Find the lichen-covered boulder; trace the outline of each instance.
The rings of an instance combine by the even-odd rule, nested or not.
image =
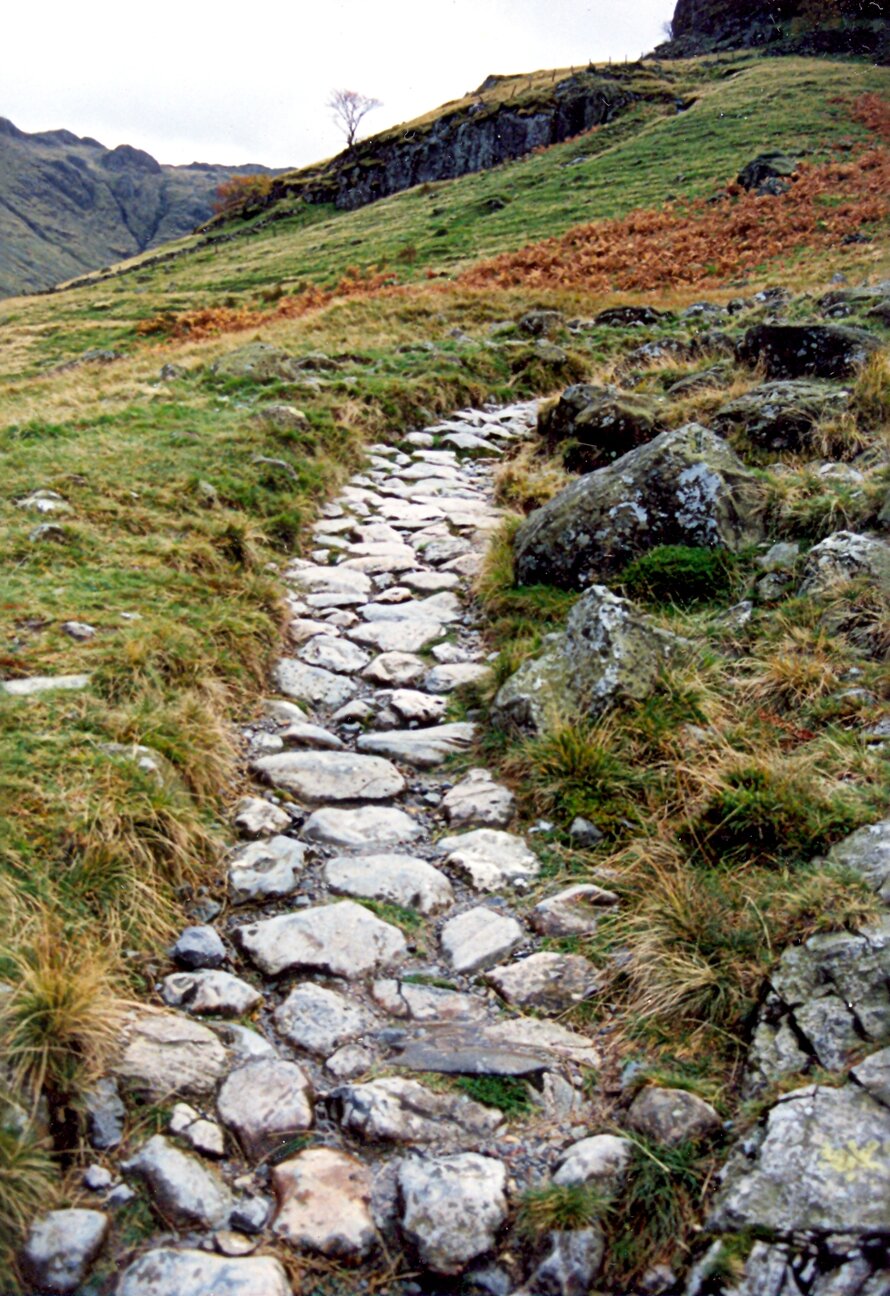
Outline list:
[[[214,375],[225,378],[249,379],[257,382],[282,381],[293,381],[301,375],[302,366],[297,357],[269,343],[255,342],[238,348],[222,356],[214,362],[211,368]]]
[[[799,451],[807,448],[814,429],[820,420],[836,416],[849,408],[850,391],[809,380],[771,382],[758,386],[729,402],[716,412],[712,420],[712,428],[723,436],[734,431],[742,432],[756,446],[772,451]]]
[[[737,347],[737,358],[743,363],[752,365],[763,364],[769,378],[788,379],[811,377],[842,379],[853,375],[879,347],[877,339],[867,331],[839,325],[766,323],[754,326],[747,331]]]
[[[753,476],[723,438],[695,423],[661,434],[611,464],[576,480],[541,508],[532,513],[515,537],[516,579],[521,584],[549,583],[565,588],[582,589],[618,571],[638,555],[662,544],[738,549],[762,538],[760,517],[761,491]]]
[[[662,671],[685,641],[659,628],[629,601],[596,584],[577,601],[569,616],[566,629],[541,656],[527,661],[501,686],[492,706],[492,720],[501,727],[516,727],[533,732],[544,732],[559,716],[598,715],[617,699],[642,699],[652,692]]]
[[[621,391],[613,387],[598,387],[587,384],[577,384],[566,389],[554,405],[542,409],[538,421],[538,431],[550,453],[560,449],[565,467],[574,472],[589,472],[606,465],[640,445],[647,443],[663,428],[659,404],[654,398],[636,393]]]
[[[799,594],[819,597],[833,595],[842,583],[863,578],[890,598],[890,545],[880,539],[847,531],[835,532],[813,547],[807,558]]]

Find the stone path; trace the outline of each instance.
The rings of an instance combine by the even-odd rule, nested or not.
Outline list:
[[[554,1019],[597,989],[592,966],[582,957],[539,951],[542,937],[589,930],[595,919],[587,900],[615,902],[609,893],[579,886],[532,909],[540,862],[527,840],[511,831],[513,796],[483,769],[456,776],[446,762],[471,750],[479,719],[455,702],[455,691],[488,672],[468,588],[500,513],[491,500],[493,468],[501,449],[529,432],[536,407],[527,403],[502,410],[466,411],[395,446],[372,445],[367,468],[351,480],[314,526],[314,549],[285,572],[291,616],[289,650],[273,671],[279,696],[265,702],[263,719],[245,733],[256,790],[236,808],[225,891],[202,902],[204,924],[183,932],[158,990],[164,1006],[133,1015],[115,1075],[91,1099],[92,1141],[106,1156],[93,1168],[97,1210],[57,1212],[53,1233],[27,1262],[37,1279],[62,1261],[80,1282],[101,1243],[108,1216],[142,1183],[159,1217],[150,1250],[128,1266],[117,1290],[130,1296],[219,1291],[263,1296],[291,1291],[284,1271],[272,1257],[250,1255],[263,1243],[350,1261],[400,1252],[428,1277],[460,1274],[492,1249],[512,1202],[527,1185],[548,1180],[575,1141],[593,1132],[584,1079],[600,1060],[594,1043]],[[498,1107],[481,1103],[453,1084],[459,1075],[527,1080],[538,1113],[514,1129]],[[171,1106],[165,1132],[127,1141],[127,1160],[115,1161],[125,1115],[113,1079],[123,1091]]]

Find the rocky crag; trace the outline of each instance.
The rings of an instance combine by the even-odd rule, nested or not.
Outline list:
[[[624,906],[614,872],[586,867],[581,882],[553,885],[535,836],[553,825],[518,823],[513,793],[485,767],[452,776],[445,762],[478,744],[489,726],[546,733],[560,713],[582,719],[656,691],[663,667],[694,648],[613,587],[622,565],[666,542],[699,552],[758,552],[755,596],[722,615],[735,632],[785,599],[811,597],[837,619],[838,592],[862,582],[890,600],[888,522],[831,533],[809,550],[765,540],[760,481],[718,431],[692,422],[644,437],[624,424],[625,452],[598,390],[574,388],[540,419],[543,434],[600,449],[606,461],[529,516],[514,537],[519,579],[556,583],[580,593],[563,631],[500,686],[491,710],[454,711],[460,688],[484,688],[491,669],[469,588],[502,515],[492,498],[496,461],[532,435],[535,405],[463,412],[398,441],[371,445],[368,460],[313,525],[314,551],[287,566],[290,650],[274,667],[275,692],[244,736],[255,785],[234,810],[233,838],[218,892],[206,892],[157,975],[157,1004],[129,1014],[114,1066],[86,1100],[94,1162],[82,1170],[81,1204],[35,1221],[21,1263],[37,1291],[79,1292],[92,1267],[119,1296],[287,1296],[293,1289],[281,1256],[340,1265],[332,1291],[356,1290],[371,1272],[383,1292],[573,1296],[608,1289],[612,1220],[639,1155],[668,1161],[689,1146],[723,1148],[705,1222],[707,1237],[685,1269],[655,1265],[622,1291],[647,1296],[879,1296],[889,1290],[890,936],[886,917],[779,950],[750,1027],[741,1088],[760,1108],[727,1121],[695,1090],[616,1071],[608,970],[577,949]],[[815,454],[819,410],[850,399],[848,386],[879,347],[873,332],[829,321],[836,313],[880,311],[888,296],[882,287],[825,297],[826,323],[789,321],[783,294],[735,304],[740,330],[703,330],[688,352],[706,365],[685,380],[712,383],[720,354],[757,367],[763,382],[715,412],[713,427],[745,429],[750,444],[776,450],[790,437]],[[881,820],[837,842],[828,859],[887,903],[890,821]],[[873,445],[856,461],[813,461],[812,472],[863,487],[887,468]],[[121,1246],[118,1221],[140,1194],[157,1221],[137,1248]],[[624,358],[626,381],[662,359],[657,346],[643,344]],[[228,366],[275,365],[275,349],[257,343],[229,357]],[[887,745],[871,694],[862,701],[863,741]],[[592,1031],[563,1021],[585,1001],[604,1009]],[[560,1201],[568,1214],[527,1228],[541,1200]],[[596,846],[598,826],[582,819],[571,828],[580,848]],[[686,317],[730,325],[730,312],[712,305]],[[127,756],[164,778],[163,764],[146,748]],[[887,650],[864,626],[863,662]],[[856,635],[851,601],[835,632]],[[163,1117],[151,1132],[139,1115],[147,1109]]]
[[[189,233],[212,214],[217,187],[232,176],[265,172],[269,169],[254,164],[232,167],[196,163],[188,166],[163,166],[146,152],[123,144],[111,150],[91,138],[80,138],[65,129],[29,134],[18,129],[8,119],[0,119],[0,295],[6,296],[43,289]]]
[[[655,51],[662,57],[691,57],[727,49],[758,48],[777,54],[797,53],[810,55],[841,54],[875,57],[882,62],[890,60],[890,38],[885,5],[868,0],[782,0],[777,3],[764,0],[678,0],[671,26],[671,39]]]

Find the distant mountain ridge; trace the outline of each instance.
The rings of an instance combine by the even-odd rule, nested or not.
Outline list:
[[[183,235],[211,217],[217,186],[234,175],[275,172],[258,164],[228,166],[197,162],[186,166],[162,165],[146,151],[125,144],[109,149],[96,140],[63,129],[27,133],[0,116],[0,297],[40,290]]]

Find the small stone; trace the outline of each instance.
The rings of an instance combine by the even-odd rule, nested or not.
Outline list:
[[[251,959],[266,975],[275,976],[286,971],[313,970],[351,979],[372,973],[401,959],[406,950],[405,938],[399,929],[378,919],[364,907],[351,901],[341,901],[334,904],[319,906],[265,920],[237,929],[238,940]]]
[[[534,930],[542,935],[552,936],[589,935],[596,930],[599,909],[618,904],[618,895],[593,884],[577,884],[539,903],[530,915],[530,923]]]
[[[291,620],[288,624],[288,634],[291,641],[296,647],[303,644],[317,635],[330,634],[330,627],[326,622],[301,617]]]
[[[271,1175],[278,1202],[278,1211],[274,1228],[274,1233],[295,1248],[308,1250],[333,1258],[355,1258],[366,1255],[376,1242],[376,1231],[370,1211],[372,1180],[371,1172],[355,1157],[333,1149],[320,1147],[306,1150],[276,1166]]]
[[[247,1014],[262,1001],[262,995],[253,987],[236,976],[223,971],[208,969],[202,969],[197,971],[171,974],[164,979],[162,986],[162,997],[167,1006],[184,1008],[193,1013],[237,1017]]]
[[[221,1179],[193,1156],[182,1151],[162,1135],[155,1135],[144,1144],[134,1156],[121,1165],[124,1172],[144,1181],[161,1216],[175,1226],[219,1228],[227,1223],[232,1203],[229,1191]]]
[[[338,992],[308,982],[296,986],[274,1013],[276,1026],[281,1035],[298,1048],[321,1057],[327,1057],[340,1046],[368,1032],[375,1024],[375,1019],[367,1010]]]
[[[504,916],[487,907],[476,907],[450,920],[443,928],[440,939],[444,954],[453,970],[461,974],[475,973],[492,966],[509,954],[525,940],[525,932],[515,918]]]
[[[429,692],[435,694],[443,694],[451,692],[458,688],[483,681],[490,675],[490,668],[486,665],[469,662],[446,664],[435,666],[424,678],[423,687]]]
[[[244,797],[236,807],[233,823],[246,837],[257,838],[269,836],[281,833],[291,825],[291,819],[286,811],[264,799],[255,797]]]
[[[217,1104],[221,1120],[235,1134],[248,1157],[259,1160],[283,1145],[293,1134],[310,1128],[313,1121],[313,1109],[310,1082],[304,1071],[294,1063],[276,1059],[261,1059],[246,1064],[230,1073],[220,1089]]]
[[[459,783],[446,794],[442,803],[446,818],[453,827],[467,827],[474,825],[498,829],[505,828],[513,816],[515,808],[515,798],[508,788],[496,783],[487,769],[471,769]]]
[[[536,1268],[529,1279],[528,1290],[535,1293],[546,1293],[550,1296],[584,1296],[593,1289],[591,1285],[602,1267],[605,1250],[605,1238],[602,1227],[594,1223],[591,1227],[569,1231],[548,1233],[549,1252]]]
[[[240,1257],[252,1254],[257,1248],[259,1244],[258,1240],[232,1230],[220,1230],[214,1236],[214,1243],[217,1250],[223,1255],[233,1257]]]
[[[75,621],[68,621],[61,624],[60,629],[68,636],[77,641],[87,641],[93,638],[97,633],[96,628],[87,623]]]
[[[21,1257],[22,1268],[28,1281],[41,1291],[62,1296],[77,1291],[103,1247],[108,1233],[108,1217],[102,1212],[85,1208],[52,1211],[38,1218],[31,1226]]]
[[[288,837],[277,835],[262,841],[257,841],[241,848],[231,858],[228,875],[229,891],[232,900],[237,903],[277,898],[290,894],[296,889],[304,865],[305,845]]]
[[[473,1153],[429,1159],[411,1158],[403,1161],[397,1174],[402,1206],[402,1227],[406,1236],[418,1253],[421,1263],[435,1273],[450,1275],[459,1274],[470,1261],[492,1249],[507,1214],[505,1193],[506,1169],[500,1161]]]
[[[126,1119],[126,1109],[120,1097],[116,1081],[111,1077],[103,1077],[96,1081],[94,1085],[86,1092],[84,1100],[88,1120],[89,1138],[91,1146],[99,1150],[105,1150],[118,1146],[123,1138],[124,1123]]]
[[[361,670],[370,661],[369,654],[353,643],[339,637],[332,637],[328,634],[320,634],[311,638],[299,653],[301,660],[312,666],[320,667],[326,670],[340,673],[351,674]]]
[[[603,838],[603,833],[589,820],[578,815],[573,821],[569,829],[569,834],[575,846],[582,849],[589,849],[597,845]]]
[[[579,955],[562,955],[557,953],[541,952],[515,962],[494,968],[485,977],[507,1002],[525,1008],[536,1008],[543,1011],[560,1012],[590,997],[599,987],[596,969],[587,959]]]
[[[98,1164],[92,1164],[83,1172],[82,1181],[87,1189],[94,1192],[103,1192],[110,1188],[113,1182],[113,1176],[107,1168]]]
[[[263,715],[281,725],[292,725],[307,722],[307,715],[299,706],[292,702],[279,699],[268,699],[263,702]]]
[[[218,1158],[225,1154],[225,1140],[223,1131],[217,1123],[203,1117],[196,1109],[185,1103],[176,1103],[172,1111],[168,1125],[169,1132],[184,1139],[192,1149],[203,1155]]]
[[[344,675],[323,669],[292,658],[282,658],[273,670],[273,677],[279,690],[288,696],[311,707],[339,708],[355,694],[356,686],[352,680]]]
[[[362,1076],[369,1071],[373,1063],[373,1056],[369,1049],[359,1045],[347,1044],[338,1049],[326,1060],[325,1069],[336,1081],[343,1082]]]
[[[445,865],[463,875],[476,890],[492,891],[513,884],[526,882],[537,876],[540,866],[538,859],[521,838],[503,831],[489,828],[480,828],[461,835],[443,837],[437,844],[437,849],[446,856]]]
[[[324,874],[327,885],[336,893],[394,903],[427,915],[449,906],[454,900],[452,887],[445,875],[425,861],[410,856],[390,854],[376,854],[356,857],[338,857],[325,864]]]
[[[627,1113],[627,1126],[665,1146],[674,1146],[685,1141],[706,1137],[717,1132],[723,1126],[720,1117],[709,1103],[687,1091],[653,1086],[644,1089],[637,1095]]]
[[[553,1182],[559,1185],[574,1185],[602,1179],[620,1179],[628,1167],[633,1149],[633,1143],[629,1140],[614,1135],[602,1134],[583,1139],[573,1144],[561,1154],[559,1166],[553,1177]]]
[[[281,732],[280,737],[285,747],[292,748],[306,748],[324,750],[342,750],[344,746],[342,741],[338,736],[323,728],[313,724],[301,723],[290,726]]]
[[[199,1250],[160,1248],[143,1253],[123,1274],[115,1296],[293,1296],[292,1288],[280,1263],[274,1258],[267,1256],[234,1259],[215,1255]]]
[[[170,952],[173,959],[182,966],[192,969],[199,968],[220,968],[227,959],[225,947],[217,931],[209,926],[193,926],[185,929],[174,944]]]
[[[413,840],[422,834],[421,825],[402,809],[375,806],[363,806],[349,809],[326,808],[315,811],[304,825],[303,834],[307,840],[346,848],[364,849],[388,847]]]
[[[395,689],[389,695],[387,700],[389,706],[403,722],[411,724],[428,725],[437,723],[442,719],[447,709],[447,702],[445,698],[432,696],[421,691],[409,689]]]
[[[422,659],[411,653],[396,651],[382,653],[373,659],[362,673],[364,679],[374,684],[382,686],[404,686],[413,684],[422,678],[427,668]]]
[[[262,1232],[267,1222],[271,1209],[271,1202],[265,1197],[255,1195],[244,1198],[237,1202],[231,1213],[230,1222],[232,1227],[244,1233],[252,1235]]]

